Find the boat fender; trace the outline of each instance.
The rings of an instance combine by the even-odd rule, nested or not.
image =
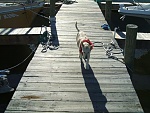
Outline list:
[[[108,24],[104,24],[100,26],[102,27],[101,28],[105,30],[110,30],[110,28]]]

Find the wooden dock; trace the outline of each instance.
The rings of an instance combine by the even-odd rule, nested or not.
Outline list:
[[[150,38],[150,33],[143,33],[139,32],[138,31],[137,36],[136,40],[137,38],[136,43],[136,49],[148,49],[149,51],[150,47],[150,40],[149,36]],[[116,40],[119,46],[119,47],[124,48],[125,44],[126,34],[126,32],[123,32],[120,31],[116,32],[115,36],[115,40]],[[114,32],[112,32],[113,34],[114,36]]]
[[[146,41],[150,40],[149,36],[150,38],[150,33],[142,33],[138,32],[137,35],[137,40],[148,40]],[[116,34],[115,38],[118,39],[125,39],[126,37],[126,32],[116,32]],[[114,35],[114,32],[113,33]]]
[[[142,113],[143,111],[138,98],[131,81],[126,66],[122,63],[116,60],[107,57],[105,50],[101,47],[94,47],[91,53],[90,66],[90,70],[85,70],[83,63],[81,63],[78,57],[78,49],[76,43],[76,36],[77,32],[75,28],[75,22],[78,21],[78,27],[82,30],[86,32],[88,37],[94,42],[100,41],[104,43],[111,43],[113,35],[111,31],[107,31],[103,30],[100,26],[106,22],[97,4],[94,0],[77,0],[78,3],[68,4],[63,4],[60,10],[56,16],[56,25],[58,36],[60,46],[58,50],[49,50],[45,53],[41,52],[42,48],[40,44],[33,58],[29,64],[5,112],[6,113],[48,113],[52,112],[59,113],[87,113],[118,112],[123,113],[127,112]],[[122,53],[116,56],[119,58],[123,58]]]

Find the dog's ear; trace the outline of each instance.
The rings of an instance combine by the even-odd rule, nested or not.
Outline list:
[[[83,41],[81,44],[82,47],[84,47]]]

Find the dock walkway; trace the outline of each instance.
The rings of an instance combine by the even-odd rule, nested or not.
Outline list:
[[[40,44],[36,51],[34,56],[28,66],[5,112],[6,113],[48,113],[52,112],[59,113],[89,113],[96,112],[94,113],[107,112],[134,112],[138,113],[143,111],[136,93],[134,89],[125,65],[118,61],[107,57],[105,50],[101,47],[94,47],[91,53],[90,66],[90,70],[85,70],[83,63],[81,63],[78,57],[78,49],[76,43],[76,36],[77,32],[75,28],[75,23],[77,20],[79,29],[85,31],[88,37],[94,42],[100,41],[104,43],[110,43],[113,36],[112,32],[101,29],[102,24],[106,23],[104,17],[97,4],[94,0],[77,0],[78,3],[68,4],[63,4],[60,10],[56,16],[56,25],[58,36],[60,46],[58,50],[49,50],[45,53],[41,52],[42,48]],[[123,58],[122,53],[116,56],[119,58]]]

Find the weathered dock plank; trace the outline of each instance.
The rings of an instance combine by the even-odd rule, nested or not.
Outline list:
[[[18,85],[17,91],[34,91],[45,92],[49,92],[49,88],[51,92],[87,92],[86,87],[85,89],[85,85],[84,83],[80,84],[76,84],[74,83],[70,84],[66,83],[53,83],[47,82],[49,83],[43,82],[45,83],[41,82],[40,84],[37,82],[31,82],[27,84],[25,83],[27,82],[20,82],[19,87]],[[127,92],[125,93],[130,92],[134,92],[134,91],[133,87],[129,84],[122,84],[116,83],[118,84],[110,83],[101,83],[101,88],[103,91],[109,93],[107,92],[118,93],[116,92],[120,93]],[[93,92],[93,93],[97,91],[97,89],[95,89],[96,85],[97,84],[93,84],[91,87],[91,92]],[[58,75],[59,74],[55,75],[58,76]],[[65,74],[64,77],[66,77]],[[45,75],[44,73],[43,76]],[[23,89],[21,88],[24,87]],[[46,88],[43,88],[44,87]]]
[[[136,44],[136,49],[148,49],[149,51],[150,47],[150,43],[149,45],[150,41],[150,37],[149,39],[150,35],[150,33],[143,33],[139,32],[137,33]],[[126,36],[126,32],[117,32],[115,36],[115,40],[116,39],[118,43],[121,48],[124,48]]]
[[[81,112],[83,113],[87,113],[91,112],[92,113],[93,111],[92,103],[90,102],[76,101],[78,102],[70,101],[39,101],[27,99],[25,100],[19,101],[16,99],[17,100],[12,100],[10,104],[11,106],[10,105],[11,112],[9,110],[8,113],[9,113],[15,112],[17,108],[17,112],[22,111],[19,113],[23,113],[21,112],[23,111],[35,113],[36,112],[40,113],[45,112],[64,112],[70,112],[77,113]],[[125,103],[119,102],[110,102],[106,104],[106,103],[101,101],[99,102],[93,102],[93,104],[97,104],[101,105],[100,107],[102,111],[107,112],[107,109],[106,111],[105,107],[109,108],[108,110],[112,112],[116,112],[121,111],[125,113],[127,111],[131,113],[132,112],[141,112],[140,108],[135,106],[140,106],[139,102],[134,102],[134,104],[133,104],[130,102],[123,102]],[[94,110],[98,111],[99,109],[99,107],[98,107]],[[17,107],[14,105],[20,105],[21,103],[21,106],[17,106]],[[74,96],[75,98],[75,95],[71,95]]]
[[[141,32],[137,33],[137,40],[150,40],[150,33],[139,33]],[[126,32],[117,32],[115,38],[118,39],[125,39],[126,37]]]
[[[78,3],[70,4],[63,4],[61,8],[56,17],[56,25],[58,36],[60,46],[58,50],[47,50],[47,52],[43,53],[40,51],[43,49],[40,44],[33,58],[29,64],[9,104],[6,110],[6,113],[47,113],[53,112],[60,113],[64,113],[68,112],[73,113],[85,113],[118,112],[134,112],[139,113],[143,112],[143,111],[138,98],[131,81],[125,65],[122,62],[123,55],[121,54],[116,55],[120,60],[116,60],[106,57],[106,51],[101,47],[94,47],[91,53],[90,66],[90,70],[85,70],[84,65],[77,56],[79,51],[76,44],[76,35],[75,22],[78,21],[78,26],[81,30],[85,31],[90,39],[94,42],[105,42],[106,44],[111,42],[113,35],[111,31],[105,31],[101,28],[101,24],[106,23],[97,3],[92,0],[77,0]],[[81,8],[82,11],[77,9]]]
[[[87,92],[72,92],[68,91],[70,92],[65,91],[63,92],[64,91],[60,92],[62,91],[54,92],[47,92],[41,91],[43,92],[33,91],[18,91],[18,93],[14,95],[17,98],[13,98],[17,100],[18,99],[24,99],[22,100],[30,99],[30,98],[34,100],[34,97],[38,101],[55,101],[53,100],[58,101],[75,101],[80,102],[78,101],[85,102],[91,102],[91,98],[90,100],[89,96]],[[126,94],[124,91],[124,95],[121,91],[121,93],[117,92],[113,93],[114,92],[104,93],[102,94],[104,95],[99,95],[99,92],[95,92],[91,93],[91,95],[93,98],[94,103],[95,102],[100,102],[98,101],[103,102],[103,101],[105,102],[107,97],[107,102],[112,102],[110,101],[116,102],[120,102],[125,101],[129,102],[128,100],[124,100],[122,97],[128,98],[131,102],[135,100],[136,98],[136,94],[134,92],[132,93],[127,92]],[[49,98],[49,95],[51,95],[51,98]],[[118,97],[117,97],[113,95],[118,95]],[[35,94],[37,96],[34,96]],[[103,97],[105,96],[106,98]]]

